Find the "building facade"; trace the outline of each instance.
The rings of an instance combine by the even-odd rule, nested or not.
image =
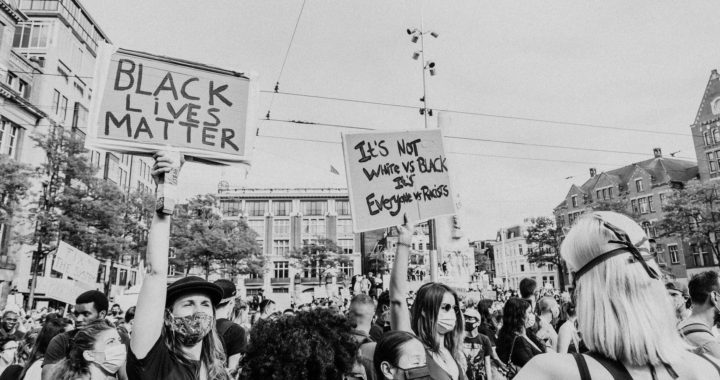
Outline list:
[[[664,215],[662,208],[666,196],[676,188],[682,188],[687,181],[698,178],[698,165],[693,162],[663,156],[660,148],[654,148],[654,158],[631,164],[599,174],[595,169],[590,169],[590,177],[580,186],[572,185],[563,202],[554,209],[554,215],[558,226],[567,230],[582,214],[596,210],[621,208],[623,212],[633,216],[644,229],[648,237],[655,240],[658,262],[668,278],[684,279],[696,272],[705,270],[709,267],[717,265],[708,247],[687,243],[676,237],[662,237],[658,234],[657,225]]]
[[[552,264],[548,264],[528,263],[527,256],[529,250],[536,248],[526,243],[525,237],[525,227],[520,225],[515,225],[498,231],[496,240],[493,244],[495,274],[494,283],[506,289],[518,289],[520,281],[524,278],[533,278],[540,286],[554,288],[558,287],[557,276],[557,268]]]
[[[30,137],[34,135],[46,135],[58,128],[72,131],[81,136],[87,135],[88,114],[93,96],[93,78],[100,44],[111,43],[109,39],[78,0],[0,0],[0,153],[33,167],[39,167],[45,161],[45,153]],[[27,291],[33,247],[16,243],[12,236],[32,234],[34,226],[18,223],[19,218],[0,226],[0,288],[2,292],[0,303],[6,298],[10,282],[21,292]],[[116,184],[129,195],[134,190],[155,191],[151,175],[152,163],[149,159],[100,151],[90,151],[87,158],[97,170],[99,176]],[[131,279],[137,270],[137,258],[121,257],[116,270],[100,270],[103,282],[109,282],[121,288],[122,270],[127,273],[128,283],[137,283]],[[27,200],[21,205],[18,215],[24,216],[40,202],[42,177],[34,181]],[[42,268],[49,267],[45,262],[53,262],[50,254],[42,264]]]
[[[251,297],[262,290],[265,296],[284,306],[293,302],[300,303],[311,295],[318,297],[331,296],[348,289],[351,277],[360,273],[359,241],[353,233],[351,215],[347,189],[333,188],[291,188],[285,189],[253,188],[221,189],[217,192],[220,211],[225,219],[243,219],[258,235],[257,239],[267,262],[263,276],[244,279],[245,296]],[[307,245],[320,243],[326,239],[332,240],[343,251],[339,254],[349,255],[351,262],[330,271],[320,265],[303,268],[298,267],[289,255]]]

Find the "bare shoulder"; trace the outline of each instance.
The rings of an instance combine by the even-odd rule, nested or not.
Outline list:
[[[696,354],[687,351],[677,363],[672,363],[674,369],[678,372],[679,378],[686,379],[720,379],[720,359],[718,359],[706,354],[702,357]]]
[[[580,377],[574,358],[569,354],[545,353],[536,356],[527,363],[519,372],[515,379],[520,380],[537,380]]]

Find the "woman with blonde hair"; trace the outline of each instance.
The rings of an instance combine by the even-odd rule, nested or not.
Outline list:
[[[720,363],[709,357],[690,352],[676,330],[674,312],[660,275],[660,269],[650,251],[650,244],[641,227],[627,216],[612,212],[595,212],[579,219],[570,231],[562,245],[561,254],[573,274],[579,331],[590,352],[586,354],[544,354],[536,356],[518,373],[516,379],[671,379],[720,379]]]

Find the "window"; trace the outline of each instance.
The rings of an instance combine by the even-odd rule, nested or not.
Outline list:
[[[419,243],[418,244],[418,250],[422,251],[424,250],[424,246],[422,242],[421,242]]]
[[[27,22],[21,22],[17,24],[13,41],[13,47],[20,48],[32,48],[43,49],[49,46],[52,22],[30,21]]]
[[[237,199],[220,199],[220,207],[221,211],[224,216],[235,216],[239,215],[241,210],[242,204],[241,200]]]
[[[338,236],[351,236],[353,235],[352,224],[352,220],[350,219],[338,219],[337,222],[337,232]]]
[[[273,254],[279,256],[284,256],[289,254],[290,250],[289,240],[285,239],[281,239],[283,240],[273,240]]]
[[[718,128],[713,128],[712,132],[713,136],[713,142],[716,143],[720,142],[720,129]]]
[[[291,211],[291,201],[273,201],[272,203],[273,215],[276,216],[289,216]]]
[[[127,286],[127,269],[120,269],[119,274],[120,272],[120,276],[119,285],[125,286],[126,284]]]
[[[675,264],[679,263],[678,246],[676,245],[668,245],[668,249],[671,263]]]
[[[648,199],[649,198],[640,198],[636,201],[638,201],[638,203],[640,211],[641,214],[645,214],[649,212]]]
[[[246,204],[247,212],[249,216],[263,216],[267,213],[268,207],[268,202],[264,201],[247,201]]]
[[[352,254],[354,250],[354,240],[352,239],[338,239],[337,242],[338,247],[341,248],[344,254]]]
[[[636,191],[638,192],[642,192],[644,189],[642,179],[639,179],[635,180],[636,187]]]
[[[704,131],[703,134],[704,142],[706,146],[711,145],[712,143],[712,137],[709,131]]]
[[[520,266],[520,271],[523,272],[525,271],[525,267],[522,263]]]
[[[578,206],[577,197],[578,196],[574,195],[571,197],[572,203],[572,207],[576,207]]]
[[[265,221],[263,220],[248,220],[247,223],[249,228],[250,228],[254,231],[260,236],[257,237],[263,237],[265,232]]]
[[[276,236],[289,236],[290,234],[290,221],[288,220],[273,220],[273,235]]]
[[[310,216],[324,216],[327,212],[327,201],[301,201],[301,211],[303,215]]]
[[[61,96],[60,104],[59,106],[58,115],[61,119],[61,123],[65,121],[67,116],[68,102],[68,98],[64,96]]]
[[[696,244],[692,244],[691,247],[694,265],[699,267],[702,266],[702,257],[701,259],[702,253],[700,247]]]
[[[651,237],[652,228],[651,227],[651,223],[647,221],[643,221],[645,222],[642,222],[642,227],[646,235],[646,236]]]
[[[336,204],[336,211],[338,215],[347,216],[351,215],[350,206],[350,204],[348,200],[339,200],[335,202]]]
[[[349,279],[349,278],[353,277],[354,273],[354,267],[352,263],[341,263],[339,266],[340,271],[345,275],[345,277]]]
[[[715,152],[709,152],[708,154],[707,152],[707,157],[709,164],[709,169],[711,173],[714,172],[716,172],[718,168],[717,163],[715,160]]]
[[[168,268],[168,276],[175,276],[176,274],[176,265],[174,264],[170,264]]]
[[[55,89],[53,93],[52,108],[53,113],[58,114],[59,110],[60,100],[60,96],[61,98],[59,91]]]
[[[523,255],[523,248],[521,244],[518,244],[518,251],[519,255]]]
[[[23,99],[28,99],[30,94],[29,87],[27,82],[21,79],[20,78],[18,85],[18,91]]]
[[[10,87],[14,88],[15,82],[18,80],[17,75],[11,72],[8,72],[6,80],[6,82]]]
[[[289,293],[289,288],[278,288],[276,287],[272,289],[272,293],[277,294],[284,294]]]
[[[648,203],[649,212],[655,212],[654,206],[653,203],[653,196],[649,196],[647,199]]]
[[[20,127],[11,123],[11,122],[3,118],[0,122],[0,154],[6,154],[9,156],[14,158],[17,153],[17,147],[19,146]]]
[[[279,262],[274,262],[274,278],[289,278],[289,262],[285,261],[277,261]]]
[[[548,264],[548,269],[549,271],[553,271],[554,269],[554,265],[552,264]]]
[[[660,204],[662,210],[662,207],[664,207],[665,203],[665,195],[666,194],[663,193],[659,194]]]
[[[303,219],[303,235],[309,235],[314,236],[320,238],[324,238],[326,233],[325,226],[325,219],[309,219],[305,218],[307,219]]]
[[[719,114],[720,112],[720,98],[716,98],[716,99],[712,101],[711,106],[711,110],[713,114]]]

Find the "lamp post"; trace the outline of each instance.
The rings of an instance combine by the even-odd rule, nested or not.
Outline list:
[[[32,309],[34,303],[35,291],[37,284],[37,266],[43,255],[43,235],[47,232],[46,225],[47,221],[44,220],[41,227],[40,213],[42,213],[47,219],[48,199],[47,201],[48,182],[42,181],[42,196],[39,200],[38,214],[36,222],[34,235],[37,241],[37,249],[32,253],[31,268],[31,281],[28,300],[28,309]]]
[[[438,38],[439,34],[432,31],[424,31],[422,20],[420,29],[415,28],[411,29],[407,29],[407,34],[411,36],[411,42],[414,43],[420,42],[420,50],[415,51],[411,57],[415,60],[420,60],[422,71],[422,84],[423,94],[420,100],[424,106],[420,109],[420,113],[424,118],[424,124],[426,130],[428,127],[428,116],[432,116],[432,110],[427,108],[427,99],[426,72],[432,76],[436,75],[436,66],[434,61],[425,61],[424,50],[424,36],[428,34],[434,38]],[[437,241],[435,219],[428,220],[429,248],[428,246],[429,254],[430,275],[431,281],[436,282],[438,276]]]

